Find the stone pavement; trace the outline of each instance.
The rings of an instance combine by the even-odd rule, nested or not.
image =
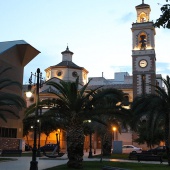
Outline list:
[[[17,160],[14,161],[0,162],[0,170],[29,170],[30,166],[30,162],[32,159],[32,157],[15,157]],[[66,153],[63,157],[59,158],[52,159],[45,157],[37,158],[38,164],[38,170],[43,170],[47,168],[53,167],[59,165],[67,163],[68,159],[67,160],[67,155]],[[112,159],[102,159],[105,160],[109,161],[126,162],[132,162],[136,163],[138,162],[134,160],[130,160]],[[84,155],[84,161],[93,161],[98,160],[99,162],[99,159],[95,158],[88,158],[88,152],[85,152]],[[155,164],[159,164],[161,163],[157,162],[142,161],[142,163],[150,163]],[[101,152],[99,151],[95,154],[99,154]],[[168,164],[165,162],[163,162],[163,164]]]

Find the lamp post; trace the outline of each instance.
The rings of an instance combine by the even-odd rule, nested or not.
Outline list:
[[[115,135],[116,127],[112,127],[113,133],[113,135],[112,140],[113,138],[112,145],[112,150],[113,148],[112,153],[114,149],[114,144],[113,144],[115,139]]]
[[[56,137],[58,149],[57,148],[58,155],[60,152],[60,134],[61,130],[59,129],[57,129]]]
[[[90,142],[89,149],[90,147],[89,154],[88,158],[92,158],[93,157],[92,152],[92,134],[91,131],[89,136],[90,138]]]
[[[40,143],[41,131],[41,120],[38,120],[40,121],[36,120],[38,121],[39,125],[38,131],[39,129],[38,133],[39,131],[38,138],[38,144],[37,157],[41,157],[40,147]],[[42,108],[40,108],[40,117],[42,113]]]
[[[93,157],[92,152],[92,133],[90,129],[90,136],[89,134],[90,140],[89,138],[90,142],[89,149],[89,153],[88,158],[92,158]],[[91,120],[88,120],[89,123],[91,123]]]
[[[113,142],[115,139],[115,135],[116,127],[114,127],[112,128],[113,132]]]
[[[36,161],[37,145],[37,123],[38,111],[39,107],[38,109],[39,99],[39,92],[40,82],[41,76],[40,69],[38,68],[36,73],[35,75],[31,73],[31,76],[29,80],[30,85],[28,86],[30,89],[28,90],[31,90],[31,88],[30,88],[32,83],[32,75],[33,75],[37,78],[36,87],[36,105],[35,109],[36,107],[35,114],[34,129],[34,137],[32,153],[32,161],[30,163],[30,170],[38,170],[38,162]]]

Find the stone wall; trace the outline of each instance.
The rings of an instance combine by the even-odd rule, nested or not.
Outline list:
[[[20,141],[20,139],[14,138],[0,138],[0,149],[19,149]]]

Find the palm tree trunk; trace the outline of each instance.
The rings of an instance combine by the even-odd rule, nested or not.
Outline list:
[[[168,131],[168,136],[167,147],[168,145],[167,149],[168,163],[169,167],[170,165],[170,112],[168,115],[168,119],[167,123],[168,127],[167,125]]]
[[[71,125],[70,125],[67,131],[67,150],[69,162],[68,160],[67,165],[70,168],[75,168],[77,169],[82,168],[83,155],[84,141],[83,127],[82,124],[71,123],[73,124]]]
[[[28,135],[26,135],[27,144],[29,145]]]
[[[165,141],[166,149],[168,160],[168,164],[170,167],[170,129],[169,131],[170,125],[170,119],[169,121],[170,117],[170,114],[167,113],[166,115],[165,124]]]
[[[46,135],[45,144],[46,146],[47,143],[48,135]]]
[[[106,129],[106,132],[103,137],[103,156],[110,156],[111,154],[112,140],[112,133]]]

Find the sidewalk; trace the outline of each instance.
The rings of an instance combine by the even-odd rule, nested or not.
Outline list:
[[[14,157],[18,160],[13,161],[1,162],[0,163],[0,170],[29,170],[30,168],[30,161],[33,159],[30,157]],[[43,170],[47,168],[53,167],[59,165],[67,163],[67,159],[63,159],[57,160],[58,159],[53,160],[47,159],[49,160],[45,159],[47,160],[37,158],[38,164],[38,170]]]
[[[29,170],[30,166],[30,162],[32,159],[32,157],[15,157],[17,160],[14,161],[0,162],[0,170]],[[38,164],[38,170],[44,170],[44,169],[60,165],[65,164],[66,164],[68,160],[67,158],[67,154],[66,154],[62,156],[64,157],[58,158],[52,158],[52,159],[45,157],[37,158]],[[130,160],[112,159],[103,159],[103,161],[107,161],[124,162],[131,162],[138,163],[138,162],[134,160]],[[99,161],[99,159],[97,158],[88,158],[88,152],[84,152],[84,161]],[[156,162],[142,161],[141,163],[158,164],[160,164],[160,162]],[[100,154],[100,150],[99,149],[96,153],[96,154]],[[167,162],[163,162],[163,164],[167,164]]]

